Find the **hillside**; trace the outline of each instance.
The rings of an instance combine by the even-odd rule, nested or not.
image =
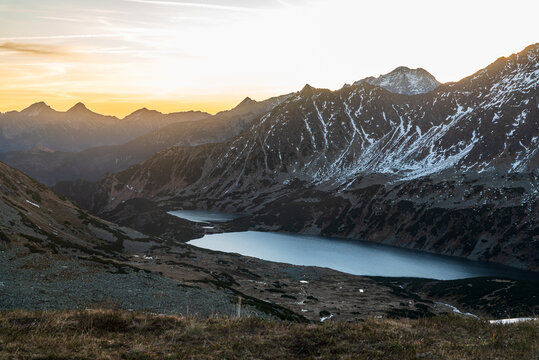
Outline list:
[[[110,223],[90,215],[69,201],[58,197],[55,193],[16,170],[0,163],[0,260],[3,265],[0,269],[0,310],[19,308],[32,310],[65,309],[82,309],[90,307],[131,309],[180,314],[197,314],[201,316],[208,316],[216,314],[231,315],[235,313],[234,298],[230,293],[214,288],[181,286],[181,281],[162,276],[162,272],[149,270],[131,263],[134,254],[142,260],[146,251],[162,243],[160,239],[148,237],[136,231]],[[246,303],[245,308],[246,314],[261,316],[265,313]]]
[[[431,92],[411,96],[393,93],[365,82],[333,91],[307,86],[253,122],[249,128],[233,139],[222,143],[168,149],[123,172],[107,176],[100,184],[92,201],[85,200],[96,212],[112,214],[118,205],[127,200],[142,197],[154,201],[164,209],[197,208],[252,214],[252,219],[236,224],[236,229],[254,228],[319,234],[362,239],[472,259],[492,261],[535,271],[539,270],[539,250],[535,245],[538,234],[538,214],[539,106],[538,102],[539,44],[534,44],[517,54],[501,59],[459,82],[441,85]]]

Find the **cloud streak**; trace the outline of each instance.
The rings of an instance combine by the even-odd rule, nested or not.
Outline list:
[[[8,42],[12,41],[41,40],[52,40],[73,39],[96,38],[118,37],[122,37],[124,34],[81,34],[79,35],[62,35],[40,36],[32,36],[10,37],[0,37],[0,41],[8,41]]]
[[[145,4],[156,5],[164,5],[185,7],[194,8],[206,9],[217,10],[222,10],[244,12],[256,12],[257,10],[253,8],[224,5],[211,4],[207,3],[180,2],[173,1],[153,0],[123,0],[128,2]]]
[[[56,17],[50,16],[40,16],[36,18],[47,20],[59,21],[70,22],[76,23],[87,22],[87,20],[85,20],[77,18]]]
[[[38,55],[50,55],[54,56],[59,55],[64,55],[67,53],[60,48],[55,46],[50,46],[37,44],[33,44],[12,42],[5,42],[0,44],[0,51],[10,51],[18,53],[22,53]]]

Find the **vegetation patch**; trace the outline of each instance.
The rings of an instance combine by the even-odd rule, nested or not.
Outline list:
[[[310,321],[304,317],[295,313],[292,311],[281,306],[255,298],[247,295],[231,287],[231,283],[221,280],[204,279],[200,280],[195,280],[192,282],[211,284],[219,288],[223,288],[229,290],[234,296],[243,298],[241,303],[252,306],[258,310],[274,318],[288,321],[305,323]]]
[[[492,278],[477,278],[441,281],[429,279],[413,278],[394,278],[372,277],[377,283],[390,287],[396,295],[413,298],[424,303],[430,303],[426,300],[421,300],[419,293],[433,299],[437,299],[442,302],[448,302],[466,311],[475,312],[495,318],[524,317],[535,316],[539,310],[539,299],[537,292],[539,281],[535,280],[515,280]]]
[[[6,235],[1,231],[0,232],[0,240],[4,242],[5,243],[9,243],[10,241],[9,237]]]
[[[107,260],[96,256],[92,256],[88,258],[83,257],[79,257],[79,259],[92,261],[98,263],[114,268],[117,272],[110,272],[116,274],[128,274],[130,270],[136,272],[143,271],[147,273],[151,273],[151,271],[139,268],[131,265],[125,264],[121,264],[111,260]]]
[[[36,253],[43,254],[47,252],[31,243],[27,243],[23,245],[27,248],[28,248],[31,253]]]
[[[483,321],[459,317],[451,315],[402,321],[390,319],[368,319],[363,322],[348,323],[327,321],[321,324],[303,324],[284,321],[271,321],[258,318],[231,318],[225,317],[201,319],[169,315],[154,315],[136,312],[105,310],[34,312],[16,310],[0,312],[0,358],[71,359],[357,359],[511,359],[536,359],[539,352],[539,322],[529,322],[510,325],[492,325]]]

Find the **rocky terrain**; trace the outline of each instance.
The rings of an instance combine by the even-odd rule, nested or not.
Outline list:
[[[146,198],[163,210],[178,209],[214,209],[253,215],[234,224],[234,229],[267,229],[355,238],[478,260],[492,261],[535,271],[539,269],[538,181],[539,141],[539,44],[534,44],[517,54],[499,59],[484,69],[456,83],[444,84],[429,92],[415,95],[395,94],[365,81],[333,91],[307,86],[255,120],[243,133],[223,143],[167,149],[122,172],[109,175],[93,188],[91,196],[83,195],[79,200],[93,211],[114,218],[117,207],[131,199]],[[61,191],[78,197],[67,184]]]
[[[45,309],[110,308],[132,309],[197,316],[237,315],[239,305],[241,316],[255,316],[300,321],[319,321],[326,318],[349,320],[373,317],[418,317],[453,312],[448,303],[483,317],[496,318],[509,313],[513,316],[527,316],[537,311],[538,304],[533,291],[538,281],[482,279],[469,280],[478,291],[470,298],[468,285],[456,286],[454,282],[412,279],[389,279],[354,276],[323,268],[274,263],[239,255],[213,252],[183,244],[186,238],[199,236],[206,231],[201,225],[164,214],[157,223],[143,221],[154,218],[150,204],[146,204],[147,211],[136,214],[126,205],[121,213],[124,220],[137,223],[149,233],[160,233],[162,228],[172,227],[176,230],[162,238],[144,234],[97,218],[18,171],[0,163],[0,260],[3,265],[0,270],[0,309]],[[443,289],[447,285],[452,291],[446,294]],[[480,299],[488,299],[487,305]]]
[[[157,271],[153,272],[130,265],[128,251],[138,253],[145,258],[144,250],[161,243],[159,239],[148,237],[136,231],[107,222],[93,216],[21,173],[0,163],[0,260],[3,264],[0,270],[0,309],[22,308],[27,309],[71,309],[93,307],[135,309],[179,314],[198,314],[202,316],[235,314],[234,293],[206,287],[184,287],[179,282],[163,276]],[[245,303],[245,314],[265,315]]]
[[[200,120],[209,116],[209,114],[195,111],[164,114],[146,109],[141,109],[121,119],[111,116],[105,116],[91,111],[83,103],[78,103],[65,112],[56,111],[43,102],[38,102],[21,111],[12,111],[0,114],[0,153],[11,151],[26,150],[40,148],[47,152],[54,151],[78,151],[97,146],[120,144],[167,125],[179,122]]]

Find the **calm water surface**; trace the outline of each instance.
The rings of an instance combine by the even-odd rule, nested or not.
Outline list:
[[[317,236],[299,235],[265,232],[248,231],[207,235],[200,239],[193,240],[188,243],[198,247],[219,251],[237,253],[266,260],[301,265],[325,267],[356,275],[363,275],[397,277],[418,277],[445,280],[485,276],[494,276],[521,279],[539,279],[539,274],[517,270],[499,265],[472,261],[451,257],[438,255],[366,242],[328,238]]]

